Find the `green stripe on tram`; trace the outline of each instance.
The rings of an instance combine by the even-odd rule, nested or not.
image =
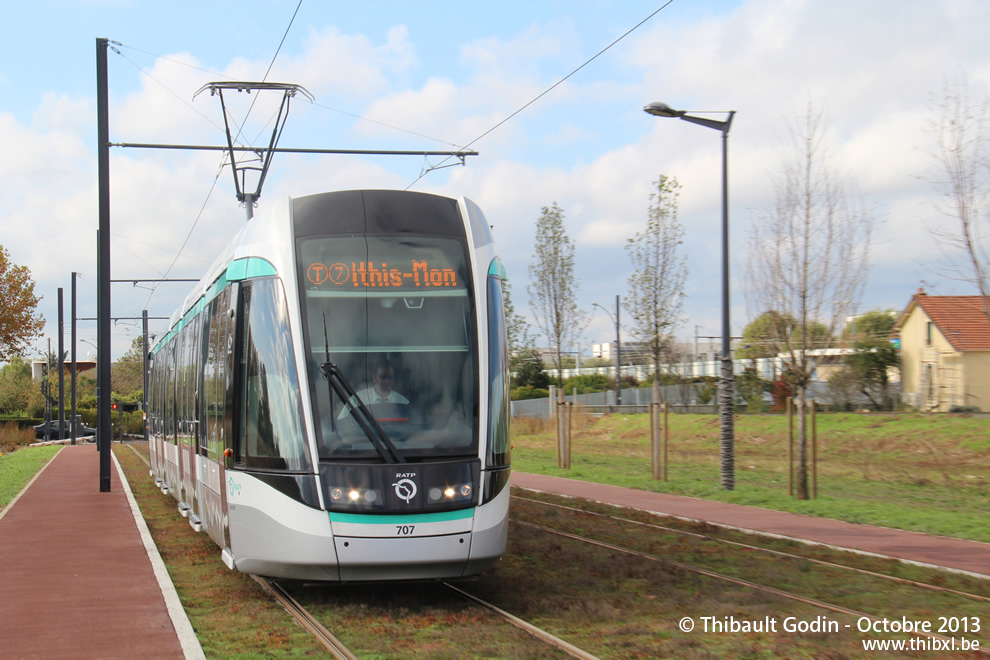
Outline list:
[[[455,511],[418,514],[388,515],[375,515],[329,512],[331,522],[359,524],[404,524],[408,525],[435,522],[442,522],[472,518],[474,509],[464,509]]]
[[[250,257],[235,260],[226,268],[226,279],[229,281],[238,281],[251,278],[263,277],[276,275],[277,273],[273,265],[265,259],[258,257]]]
[[[507,279],[506,271],[503,262],[496,256],[491,263],[488,273],[489,276],[496,276],[503,280]]]

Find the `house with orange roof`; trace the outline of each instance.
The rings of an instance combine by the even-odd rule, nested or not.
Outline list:
[[[982,296],[929,296],[920,288],[894,325],[894,331],[900,339],[902,392],[904,402],[924,412],[946,412],[975,408],[990,413],[990,300]]]

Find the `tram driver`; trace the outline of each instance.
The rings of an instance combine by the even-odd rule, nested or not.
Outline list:
[[[395,371],[391,362],[383,358],[378,364],[373,374],[372,385],[355,393],[365,405],[386,404],[408,404],[409,400],[404,396],[393,389],[395,377]],[[349,415],[349,406],[345,405],[338,418],[343,418]],[[353,396],[349,402],[355,406],[358,402]]]

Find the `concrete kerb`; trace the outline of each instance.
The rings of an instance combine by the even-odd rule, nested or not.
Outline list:
[[[122,469],[115,456],[111,454],[133,516],[163,596],[171,620],[186,660],[205,660],[205,655],[197,637],[190,623],[160,555]]]

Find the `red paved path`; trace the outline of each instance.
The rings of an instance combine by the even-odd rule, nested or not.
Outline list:
[[[184,654],[116,470],[111,469],[111,493],[99,493],[99,456],[93,445],[65,446],[0,520],[0,658],[184,658]]]
[[[633,508],[815,542],[969,572],[990,578],[990,544],[858,524],[686,497],[512,471],[511,485]]]

